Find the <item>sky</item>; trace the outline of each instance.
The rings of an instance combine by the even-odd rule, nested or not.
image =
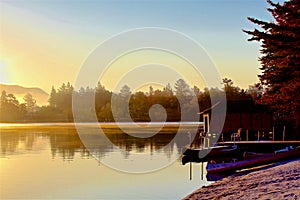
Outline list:
[[[103,42],[125,31],[146,27],[157,27],[177,31],[191,38],[201,45],[217,68],[221,78],[231,78],[235,84],[242,88],[247,88],[258,81],[257,74],[259,74],[259,43],[246,41],[250,37],[241,31],[243,29],[252,30],[255,26],[246,19],[249,16],[269,21],[273,18],[265,9],[270,6],[263,0],[200,0],[184,1],[158,0],[124,1],[116,0],[110,1],[101,0],[97,1],[69,0],[50,1],[46,0],[11,0],[7,1],[0,1],[0,72],[1,76],[0,83],[21,85],[27,87],[39,87],[50,93],[52,85],[57,88],[63,83],[70,82],[74,85],[84,62],[93,51]],[[138,81],[142,84],[129,87],[143,87],[148,84],[140,82],[146,78],[161,77],[161,84],[169,82],[173,83],[177,77],[185,77],[191,86],[196,85],[202,89],[206,86],[204,78],[200,75],[196,76],[190,65],[181,59],[167,52],[142,50],[122,56],[118,61],[114,60],[112,64],[99,80],[108,89],[113,90],[116,86],[127,82],[117,82],[131,70],[134,64],[147,65],[154,70],[152,74],[145,74],[141,69],[135,72],[141,76],[128,76]],[[150,66],[149,63],[162,63],[172,68],[170,72],[156,66]],[[179,65],[173,69],[173,65]],[[86,79],[90,79],[87,74]]]

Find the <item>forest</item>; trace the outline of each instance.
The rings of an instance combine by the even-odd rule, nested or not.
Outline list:
[[[72,97],[77,97],[81,99],[81,105],[76,105],[76,109],[85,108],[84,115],[82,117],[83,121],[88,121],[90,114],[95,111],[99,122],[103,122],[126,121],[125,112],[129,109],[130,116],[134,122],[150,122],[149,111],[152,105],[158,104],[164,107],[167,116],[166,121],[181,121],[181,107],[187,112],[193,114],[198,111],[202,111],[211,107],[211,96],[217,99],[226,93],[227,100],[246,100],[254,101],[263,93],[254,86],[249,87],[249,89],[244,90],[234,85],[233,81],[225,77],[222,81],[224,86],[223,88],[205,88],[201,91],[197,86],[191,87],[182,79],[177,80],[173,88],[169,83],[162,89],[154,89],[151,85],[148,92],[139,91],[132,93],[128,85],[124,85],[118,94],[112,92],[108,90],[99,82],[95,88],[80,88],[77,92],[69,82],[61,85],[58,89],[52,88],[48,104],[40,107],[36,105],[36,101],[32,95],[28,93],[24,97],[24,103],[20,103],[13,94],[8,94],[4,91],[2,91],[0,103],[0,122],[73,122],[72,103]],[[84,101],[93,94],[95,98],[94,109],[88,105],[89,103]],[[161,121],[161,112],[154,113],[156,121]],[[114,114],[113,116],[111,103],[114,98]],[[195,100],[198,100],[199,109],[195,107]],[[128,109],[125,105],[125,104],[129,105]],[[177,100],[180,99],[181,104]]]

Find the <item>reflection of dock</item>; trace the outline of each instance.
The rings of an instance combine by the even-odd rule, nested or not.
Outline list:
[[[220,142],[216,144],[221,145],[237,145],[239,151],[248,151],[264,153],[270,152],[287,147],[288,146],[292,146],[297,147],[295,146],[300,146],[300,141],[237,141],[233,142]]]

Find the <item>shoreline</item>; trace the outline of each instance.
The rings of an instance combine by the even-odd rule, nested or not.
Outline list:
[[[286,162],[282,162],[273,166],[255,171],[247,173],[237,174],[224,178],[209,185],[198,189],[189,195],[183,198],[184,200],[191,199],[189,200],[204,199],[251,199],[300,199],[300,159],[299,159]]]

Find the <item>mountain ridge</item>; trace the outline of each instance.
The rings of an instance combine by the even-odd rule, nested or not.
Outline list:
[[[9,95],[9,93],[15,95],[15,96],[18,100],[20,103],[24,102],[23,97],[28,93],[30,93],[36,101],[39,106],[48,104],[49,94],[40,88],[36,87],[26,87],[18,85],[12,85],[4,84],[0,84],[0,87],[1,93],[4,89]]]

